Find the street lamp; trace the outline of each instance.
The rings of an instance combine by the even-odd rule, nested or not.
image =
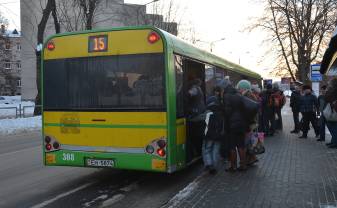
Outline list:
[[[223,38],[213,41],[209,42],[198,39],[197,38],[196,42],[202,42],[210,44],[210,52],[212,52],[213,51],[214,43],[225,40],[225,38]]]

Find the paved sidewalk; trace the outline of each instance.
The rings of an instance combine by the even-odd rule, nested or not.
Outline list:
[[[226,173],[223,166],[215,177],[205,174],[197,179],[194,183],[195,188],[187,194],[187,196],[177,202],[171,201],[166,207],[225,207],[232,208],[239,207],[260,208],[265,207],[272,208],[277,207],[281,208],[288,207],[317,207],[332,208],[337,207],[337,149],[328,149],[323,142],[318,142],[311,131],[308,139],[299,139],[298,135],[290,134],[292,122],[289,112],[284,114],[284,131],[272,137],[268,137],[265,141],[266,149],[266,153],[260,156],[258,164],[245,172]],[[330,134],[326,137],[330,140]]]

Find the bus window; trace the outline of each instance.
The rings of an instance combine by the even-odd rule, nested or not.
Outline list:
[[[162,53],[154,54],[120,55],[110,56],[77,58],[48,60],[45,61],[44,80],[45,100],[44,105],[46,110],[51,110],[70,109],[74,110],[97,109],[128,109],[133,110],[150,109],[165,110],[165,98],[164,57]]]
[[[181,118],[184,117],[184,100],[183,81],[183,60],[181,56],[177,55],[175,55],[175,69],[176,87],[176,112],[177,118]]]

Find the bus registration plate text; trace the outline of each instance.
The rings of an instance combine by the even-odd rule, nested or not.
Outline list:
[[[97,159],[86,159],[86,165],[90,167],[114,167],[114,162],[113,160]]]

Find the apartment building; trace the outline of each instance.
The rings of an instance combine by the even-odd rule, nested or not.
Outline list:
[[[0,33],[0,95],[21,95],[21,71],[22,67],[21,62],[21,37],[20,33],[16,29],[12,31],[7,31],[4,26],[1,26]]]
[[[93,28],[106,28],[136,25],[153,25],[163,29],[177,36],[177,23],[164,21],[161,15],[146,14],[146,5],[129,4],[125,4],[123,0],[101,0],[97,8],[93,21]],[[20,0],[21,17],[22,47],[22,64],[23,68],[22,73],[22,99],[27,100],[34,100],[37,94],[36,81],[36,47],[37,27],[42,15],[41,6],[45,1]],[[76,8],[72,7],[72,1],[66,0],[55,0],[60,10],[59,12],[67,16],[60,17],[59,21],[61,25],[61,32],[81,30],[78,26],[78,18]],[[44,35],[46,37],[55,33],[52,17],[49,17],[48,23]]]

